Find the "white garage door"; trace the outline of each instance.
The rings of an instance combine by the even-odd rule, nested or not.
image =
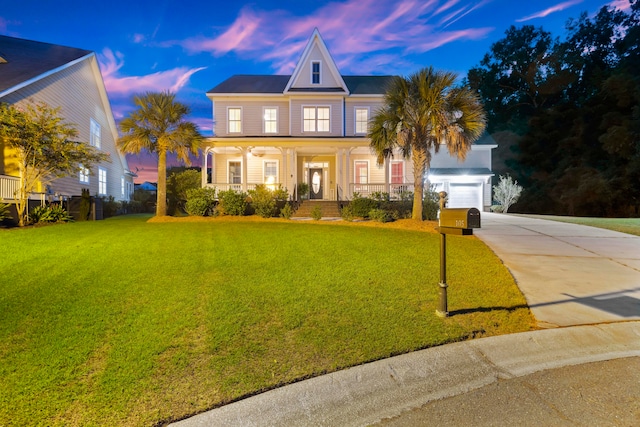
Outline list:
[[[482,211],[482,188],[481,184],[455,184],[451,183],[449,187],[448,204],[446,205],[450,208],[455,208],[466,207],[464,208],[474,207]]]

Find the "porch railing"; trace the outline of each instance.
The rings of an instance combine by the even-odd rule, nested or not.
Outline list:
[[[342,195],[351,200],[356,192],[358,194],[362,197],[369,197],[374,193],[384,193],[389,192],[390,198],[392,199],[400,199],[403,193],[413,191],[414,185],[406,183],[400,184],[390,184],[387,191],[387,185],[383,183],[366,184],[349,183],[349,193]]]
[[[19,183],[19,178],[5,175],[0,175],[0,200],[14,201],[14,194],[18,191]]]
[[[205,187],[215,188],[217,192],[222,191],[227,191],[231,189],[237,192],[245,191],[243,184],[231,183],[207,183]],[[256,186],[262,183],[246,183],[246,191],[255,190]],[[282,184],[278,183],[272,184],[264,184],[269,188],[276,189]]]

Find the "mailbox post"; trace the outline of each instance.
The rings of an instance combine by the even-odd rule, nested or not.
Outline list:
[[[473,235],[473,228],[480,228],[480,213],[478,209],[474,208],[445,208],[447,193],[443,191],[439,193],[440,199],[440,213],[438,230],[440,234],[440,272],[439,295],[439,306],[435,313],[440,317],[448,317],[447,291],[446,274],[446,234],[463,235]]]

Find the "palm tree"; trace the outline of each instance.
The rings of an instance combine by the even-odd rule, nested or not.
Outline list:
[[[118,146],[127,153],[139,153],[144,149],[158,154],[158,175],[156,216],[165,216],[167,211],[166,196],[166,160],[168,152],[176,153],[178,158],[188,166],[190,165],[189,153],[197,155],[203,138],[200,134],[197,125],[185,120],[190,111],[187,106],[175,100],[175,94],[169,92],[153,93],[148,92],[141,95],[135,95],[133,101],[138,108],[120,122],[120,129],[123,135],[119,138]]]
[[[368,135],[371,140],[370,146],[377,157],[378,164],[382,165],[386,159],[392,157],[394,151],[399,150],[403,157],[412,159],[414,178],[414,196],[412,218],[422,220],[422,205],[425,174],[430,165],[432,152],[438,152],[442,143],[446,145],[451,156],[455,155],[463,161],[474,140],[478,139],[484,131],[486,119],[478,96],[467,87],[454,86],[457,77],[455,73],[436,71],[431,67],[426,67],[408,77],[395,77],[388,87],[383,105],[372,118],[370,131]]]

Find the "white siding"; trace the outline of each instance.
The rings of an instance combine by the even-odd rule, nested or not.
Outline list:
[[[51,185],[54,192],[73,195],[81,195],[81,188],[89,188],[91,194],[95,195],[98,191],[98,181],[97,172],[99,166],[107,170],[108,182],[107,194],[112,196],[117,200],[121,200],[121,178],[125,173],[126,164],[122,164],[120,155],[117,151],[110,121],[105,109],[94,70],[96,65],[91,66],[96,57],[90,57],[74,65],[35,82],[30,85],[3,97],[1,101],[12,103],[24,103],[31,99],[37,102],[42,101],[53,107],[61,107],[60,115],[64,118],[66,122],[74,124],[79,133],[78,137],[80,141],[89,142],[90,138],[90,122],[92,118],[101,126],[101,151],[110,154],[111,161],[95,165],[91,168],[90,185],[80,183],[78,174],[68,177],[57,179]],[[129,183],[131,178],[127,177]]]
[[[287,135],[289,131],[289,103],[285,100],[266,97],[261,99],[225,98],[219,99],[215,99],[214,106],[214,132],[216,136],[259,136],[266,135],[270,136]],[[274,134],[265,134],[263,126],[263,107],[275,107],[278,111],[278,133]],[[228,119],[227,112],[229,107],[240,107],[242,110],[242,132],[239,134],[228,134]]]
[[[343,110],[343,105],[342,98],[306,98],[302,99],[292,99],[291,104],[291,136],[308,136],[312,137],[317,136],[342,136]],[[313,133],[303,132],[303,125],[302,112],[304,106],[326,106],[330,107],[330,132]]]

